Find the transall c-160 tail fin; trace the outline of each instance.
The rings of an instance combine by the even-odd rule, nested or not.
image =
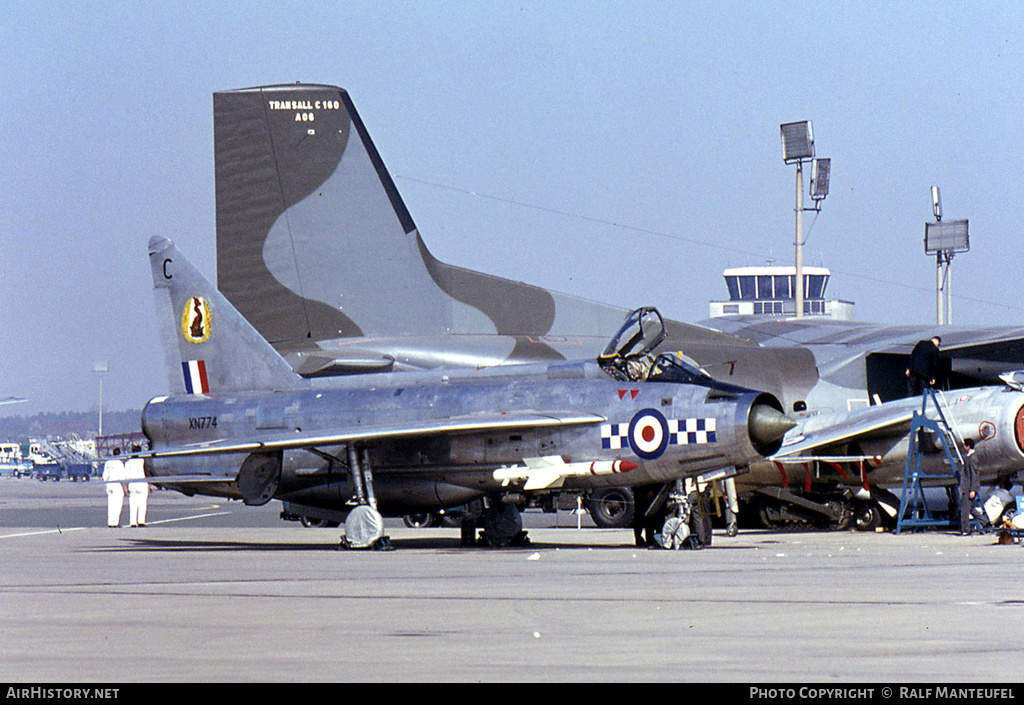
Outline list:
[[[273,390],[301,388],[306,383],[275,350],[167,238],[156,236],[149,241],[149,253],[159,320],[168,370],[171,393],[207,394],[226,391]]]
[[[333,85],[291,84],[215,92],[214,117],[217,227],[217,287],[276,348],[286,354],[326,341],[398,339],[429,346],[454,336],[505,336],[509,349],[488,356],[519,361],[563,358],[542,339],[546,336],[594,336],[600,345],[627,311],[550,292],[542,288],[448,265],[431,256],[347,91]]]

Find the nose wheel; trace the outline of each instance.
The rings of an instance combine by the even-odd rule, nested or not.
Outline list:
[[[668,499],[669,515],[663,524],[661,533],[657,540],[659,545],[663,548],[675,550],[682,549],[699,549],[711,544],[711,533],[710,520],[707,510],[707,489],[703,493],[695,490],[688,493],[684,490],[682,480],[677,480],[674,488]]]
[[[662,528],[660,544],[663,548],[674,550],[684,548],[691,535],[689,526],[686,520],[678,516],[674,516],[667,518]]]

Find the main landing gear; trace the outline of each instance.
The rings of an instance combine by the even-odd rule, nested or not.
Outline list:
[[[345,521],[345,532],[341,539],[341,547],[348,549],[394,550],[389,537],[385,535],[383,518],[377,507],[372,470],[366,448],[352,444],[347,447],[347,464],[355,491],[354,506],[349,512]],[[523,528],[521,514],[516,506],[504,502],[499,498],[489,498],[484,502],[476,502],[475,511],[468,511],[462,516],[462,545],[484,545],[490,547],[523,546],[530,542]],[[483,529],[478,544],[476,534],[477,527]]]
[[[500,497],[489,497],[484,501],[474,501],[463,515],[461,527],[461,543],[463,547],[482,546],[497,548],[512,546],[526,546],[530,542],[526,532],[522,527],[522,519],[520,511],[515,505],[503,502]],[[483,529],[478,539],[477,534],[478,527]]]
[[[347,449],[349,469],[356,492],[356,505],[349,513],[345,521],[345,532],[341,540],[341,547],[353,549],[393,550],[389,537],[385,535],[383,518],[378,510],[373,488],[373,477],[366,448],[349,445]]]

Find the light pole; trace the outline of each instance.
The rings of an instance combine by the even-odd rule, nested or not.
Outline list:
[[[99,374],[99,400],[98,423],[98,431],[97,436],[103,436],[103,374],[109,371],[109,365],[107,360],[95,360],[93,364],[93,371]]]
[[[941,198],[938,186],[932,186],[931,193],[935,223],[925,223],[925,253],[936,255],[936,325],[952,325],[951,264],[955,254],[969,251],[968,219],[942,222]],[[943,303],[943,294],[945,294],[945,307]]]
[[[815,159],[812,125],[810,121],[780,124],[784,162],[787,164],[796,163],[795,204],[795,289],[796,317],[804,316],[803,247],[803,210],[820,211],[821,202],[828,194],[830,171],[830,159]],[[803,208],[803,162],[813,160],[813,166],[810,192],[815,204],[813,208],[807,209]]]

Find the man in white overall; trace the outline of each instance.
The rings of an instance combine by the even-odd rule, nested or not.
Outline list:
[[[121,513],[123,506],[125,491],[123,480],[125,480],[125,465],[118,456],[105,461],[102,476],[107,494],[107,522],[109,528],[119,528]],[[114,449],[114,456],[120,455],[120,449]]]
[[[131,481],[128,485],[129,507],[129,522],[131,527],[145,527],[146,519],[148,496],[150,488],[147,482]],[[145,478],[144,461],[141,457],[133,457],[124,462],[125,467],[126,479],[131,480],[137,480]],[[140,449],[136,446],[131,450],[138,453]]]

